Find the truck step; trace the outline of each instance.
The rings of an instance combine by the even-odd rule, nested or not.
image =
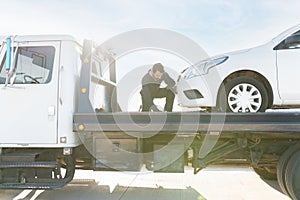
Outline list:
[[[2,155],[1,156],[1,161],[9,162],[14,161],[21,161],[19,162],[24,161],[35,161],[38,156],[41,153],[39,152],[9,152],[11,153],[6,153]]]
[[[0,162],[0,168],[4,169],[5,168],[55,168],[59,165],[58,164],[57,162]]]
[[[60,189],[67,183],[63,180],[59,182],[50,182],[38,183],[40,182],[34,183],[0,183],[0,189],[36,189],[51,190],[55,190]]]

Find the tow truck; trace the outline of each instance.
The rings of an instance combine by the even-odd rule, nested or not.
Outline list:
[[[113,55],[104,49],[95,46],[91,40],[85,40],[82,46],[70,35],[36,35],[34,36],[11,36],[1,38],[0,57],[0,96],[1,114],[0,155],[0,189],[60,189],[72,180],[76,169],[101,170],[139,171],[144,164],[150,170],[163,173],[170,172],[182,173],[186,165],[193,166],[195,174],[205,167],[215,165],[242,165],[251,166],[262,178],[277,179],[282,190],[293,199],[300,199],[299,181],[300,175],[300,113],[295,112],[245,113],[183,112],[123,112],[118,104],[116,73],[116,63]],[[95,108],[94,95],[101,103],[101,108]]]

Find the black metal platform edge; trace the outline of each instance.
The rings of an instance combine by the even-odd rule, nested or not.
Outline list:
[[[191,112],[173,112],[169,113],[151,112],[150,113],[142,112],[122,112],[118,113],[74,113],[74,132],[89,132],[93,131],[108,132],[112,131],[147,132],[159,131],[168,132],[200,132],[211,131],[226,132],[230,131],[251,132],[300,132],[300,113],[281,113],[277,112],[271,113],[213,113]]]

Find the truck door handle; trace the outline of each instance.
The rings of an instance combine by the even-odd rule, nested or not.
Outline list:
[[[48,116],[55,116],[55,106],[49,106],[48,109]]]

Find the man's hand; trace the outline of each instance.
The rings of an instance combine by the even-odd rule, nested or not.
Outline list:
[[[170,87],[168,86],[165,88],[171,90],[175,95],[177,93],[176,88],[176,86]]]

